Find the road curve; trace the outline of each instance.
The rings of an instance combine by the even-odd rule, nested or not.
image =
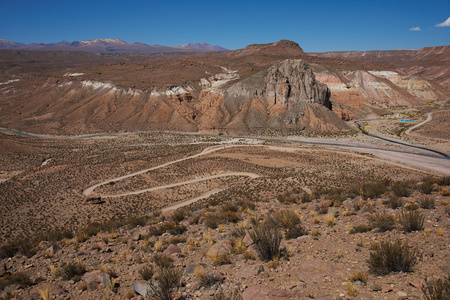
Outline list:
[[[423,125],[432,120],[432,116],[433,112],[429,112],[427,115],[427,119],[418,124],[415,125],[411,127],[405,131],[405,134],[409,135],[411,131]]]
[[[136,195],[148,192],[180,186],[188,184],[196,183],[213,179],[232,176],[246,176],[253,179],[261,176],[259,174],[244,172],[229,172],[227,173],[217,174],[191,180],[181,182],[167,185],[150,188],[119,194],[110,195],[106,194],[107,195],[101,195],[102,198],[110,198],[126,196],[131,195]]]
[[[87,196],[93,193],[93,192],[97,187],[114,182],[120,181],[124,179],[140,175],[148,172],[154,170],[166,167],[170,165],[190,159],[195,158],[220,150],[231,147],[235,147],[239,145],[222,145],[218,146],[214,146],[206,148],[201,152],[197,154],[166,163],[150,168],[146,169],[126,175],[111,179],[102,182],[89,187],[83,191],[83,195]]]

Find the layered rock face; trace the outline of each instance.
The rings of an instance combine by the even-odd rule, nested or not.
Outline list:
[[[234,85],[226,90],[226,97],[237,97],[237,98],[258,96],[263,97],[267,100],[269,105],[282,104],[287,105],[296,103],[299,101],[308,101],[321,104],[330,109],[331,109],[330,101],[330,91],[326,85],[317,81],[312,70],[306,62],[302,60],[292,60],[288,59],[280,63],[274,65],[266,70],[252,76]]]
[[[268,130],[296,129],[314,131],[336,131],[350,129],[331,109],[330,91],[326,85],[316,80],[313,71],[306,62],[300,59],[287,59],[242,79],[238,71],[221,67],[222,73],[208,73],[208,78],[198,78],[198,84],[188,84],[166,88],[161,87],[150,90],[142,90],[130,88],[120,88],[111,83],[92,81],[83,78],[88,76],[82,73],[48,80],[38,88],[31,91],[14,92],[16,101],[9,101],[7,110],[19,113],[3,115],[4,127],[16,128],[28,131],[61,134],[75,134],[93,132],[134,130],[154,130],[197,131],[234,134],[261,133]],[[8,89],[12,91],[18,82],[8,84]],[[34,102],[25,101],[32,97]]]
[[[232,85],[223,92],[223,103],[221,104],[222,120],[221,124],[214,124],[218,127],[234,131],[240,131],[244,130],[251,131],[262,129],[282,129],[291,128],[314,130],[341,130],[348,129],[347,125],[331,111],[330,91],[326,85],[317,81],[312,70],[306,62],[300,59],[294,60],[287,59],[245,79]]]

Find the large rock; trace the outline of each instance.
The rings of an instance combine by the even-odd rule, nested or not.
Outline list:
[[[293,300],[310,300],[312,299],[302,294],[289,291],[266,286],[262,285],[258,285],[247,288],[242,295],[243,300],[288,300],[286,299]]]
[[[111,280],[109,275],[104,273],[99,270],[95,270],[84,274],[82,278],[89,292],[97,289],[99,284],[103,283],[104,286],[109,287],[110,283],[110,279]]]
[[[207,255],[209,257],[217,257],[221,255],[227,254],[231,254],[233,249],[232,244],[230,240],[224,240],[214,245],[208,250]]]

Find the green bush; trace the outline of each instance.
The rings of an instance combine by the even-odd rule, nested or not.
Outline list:
[[[417,248],[414,248],[405,243],[400,240],[395,241],[383,241],[373,246],[368,260],[369,270],[376,275],[386,275],[392,272],[412,272],[413,267],[417,264],[421,256]]]

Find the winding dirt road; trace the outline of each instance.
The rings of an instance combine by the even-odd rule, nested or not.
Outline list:
[[[423,125],[432,120],[432,116],[433,112],[429,112],[427,115],[427,119],[418,124],[415,125],[411,127],[405,131],[405,134],[409,135],[411,131]]]

